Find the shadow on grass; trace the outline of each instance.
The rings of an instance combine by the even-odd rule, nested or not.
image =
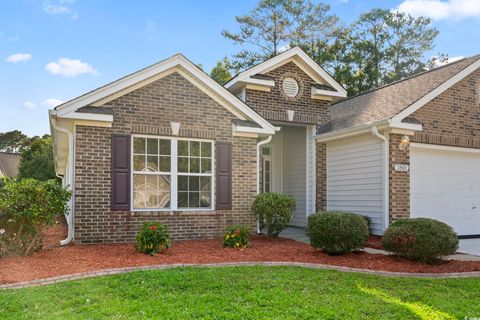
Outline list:
[[[385,302],[406,308],[417,316],[422,320],[441,319],[456,319],[456,318],[442,311],[437,310],[430,306],[417,302],[405,302],[398,298],[391,296],[384,292],[380,290],[366,287],[361,285],[357,285],[358,289],[362,292],[373,296]]]

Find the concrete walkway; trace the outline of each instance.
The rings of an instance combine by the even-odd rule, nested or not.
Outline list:
[[[305,234],[305,229],[300,227],[289,227],[280,233],[280,237],[291,239],[301,242],[310,244],[309,238]],[[448,256],[445,258],[449,260],[470,261],[480,261],[480,256],[476,255],[461,253],[460,252],[454,255]],[[364,249],[365,252],[373,254],[383,254],[387,255],[392,254],[384,250],[376,249],[368,247]],[[478,239],[472,239],[473,241],[467,245],[465,245],[465,241],[469,240],[460,240],[460,246],[459,250],[464,251],[466,246],[468,248],[474,246],[478,249],[475,241],[478,241]]]

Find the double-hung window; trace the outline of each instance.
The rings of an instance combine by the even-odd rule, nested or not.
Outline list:
[[[213,141],[190,139],[141,136],[134,136],[132,146],[132,171],[133,175],[132,198],[133,210],[172,210],[213,209]]]

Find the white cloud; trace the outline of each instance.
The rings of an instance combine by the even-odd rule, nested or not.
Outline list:
[[[444,61],[436,60],[435,58],[437,57],[434,57],[433,67],[436,68],[447,64],[452,63],[454,62],[466,58],[463,56],[454,56],[456,57],[451,57],[447,59]]]
[[[21,62],[25,62],[31,60],[32,56],[31,54],[27,53],[19,53],[8,56],[5,60],[5,61],[14,63]]]
[[[434,20],[453,19],[459,20],[469,18],[480,18],[480,0],[404,0],[395,10],[411,14],[413,16],[423,16],[428,17]]]
[[[30,101],[25,101],[23,106],[26,108],[31,109],[37,108],[35,107],[37,106],[34,102]]]
[[[72,19],[76,19],[79,17],[78,12],[74,9],[72,7],[76,0],[46,0],[43,5],[43,9],[45,13],[52,15],[71,15]]]
[[[50,99],[46,99],[43,103],[44,106],[51,108],[53,108],[63,103],[63,101],[55,98],[48,98]]]
[[[59,75],[67,77],[75,77],[82,74],[90,74],[95,76],[99,74],[97,70],[87,63],[77,59],[62,58],[54,62],[50,62],[45,66],[46,70],[55,75]]]

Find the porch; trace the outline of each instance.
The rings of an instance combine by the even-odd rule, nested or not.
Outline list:
[[[307,216],[315,212],[315,202],[316,198],[315,181],[315,125],[287,124],[274,124],[281,129],[274,135],[269,143],[262,146],[259,167],[260,165],[260,192],[267,192],[284,193],[293,196],[296,201],[296,209],[290,225],[298,227],[305,227]]]

